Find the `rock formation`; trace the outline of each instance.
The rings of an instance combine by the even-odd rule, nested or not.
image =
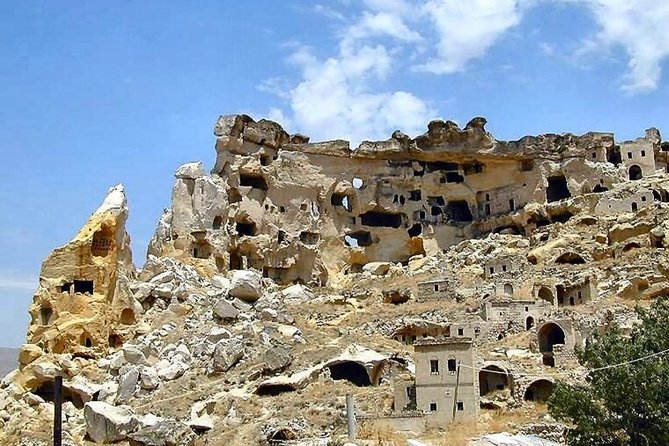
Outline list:
[[[556,379],[580,380],[583,373],[574,359],[574,349],[611,322],[631,326],[630,300],[646,301],[669,293],[669,224],[668,146],[654,128],[635,141],[619,142],[609,133],[528,136],[516,141],[498,141],[485,130],[485,118],[474,118],[462,129],[451,121],[431,121],[425,134],[412,138],[397,131],[386,141],[365,141],[353,150],[346,141],[310,142],[306,135],[290,135],[276,123],[233,114],[219,118],[214,129],[217,159],[208,175],[200,162],[178,167],[170,206],[161,217],[141,270],[135,270],[125,227],[128,211],[123,186],[115,186],[74,239],[45,259],[31,309],[31,322],[16,370],[7,376],[0,387],[0,443],[17,444],[19,436],[47,441],[55,376],[64,376],[64,433],[69,443],[116,442],[135,444],[259,444],[310,438],[314,445],[342,440],[345,430],[344,395],[354,393],[364,438],[398,430],[428,431],[452,409],[416,391],[437,375],[447,387],[459,349],[467,349],[473,381],[452,408],[479,422],[480,434],[500,409],[528,422],[513,425],[519,441],[537,433],[559,441],[560,427],[549,421],[532,425]],[[489,436],[474,444],[492,444],[497,437]]]

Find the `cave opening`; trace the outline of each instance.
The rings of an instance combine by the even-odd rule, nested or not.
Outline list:
[[[361,224],[366,226],[379,227],[386,227],[399,228],[402,224],[402,214],[396,213],[392,213],[373,211],[369,211],[365,213],[360,215],[361,219]]]
[[[370,386],[372,384],[367,371],[365,367],[358,363],[353,361],[344,361],[337,363],[326,366],[329,368],[331,377],[334,380],[346,380],[359,387]]]
[[[546,191],[547,201],[548,203],[557,201],[571,197],[568,187],[566,179],[564,175],[548,177],[548,186]]]

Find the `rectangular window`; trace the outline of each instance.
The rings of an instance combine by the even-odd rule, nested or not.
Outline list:
[[[506,272],[507,271],[507,267],[506,265],[502,265],[502,271]]]
[[[458,336],[464,336],[464,329],[462,328],[458,328]]]
[[[489,270],[490,274],[494,274],[494,267],[490,267]]]
[[[628,159],[632,159],[632,152],[627,152],[628,158]]]
[[[439,372],[439,361],[435,359],[431,359],[433,360],[430,360],[430,373],[433,374],[438,374]]]
[[[645,150],[641,150],[641,156],[644,157],[645,157]]]
[[[593,152],[592,154],[592,158],[595,159],[596,159],[596,152]]]
[[[455,372],[457,367],[456,359],[452,358],[449,358],[447,362],[447,367],[449,372]]]
[[[432,412],[436,412],[437,410],[437,403],[435,402],[430,402],[429,407],[429,411]]]
[[[457,404],[457,410],[459,411],[463,411],[464,409],[464,402],[460,401],[458,401]]]

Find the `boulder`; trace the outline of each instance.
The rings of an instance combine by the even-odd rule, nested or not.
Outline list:
[[[162,380],[168,381],[176,379],[183,375],[189,367],[188,365],[184,363],[181,359],[177,358],[175,361],[171,362],[165,359],[158,362],[155,366],[158,375]]]
[[[237,363],[244,355],[244,348],[242,342],[238,339],[234,338],[232,339],[224,339],[218,342],[214,350],[213,359],[213,370],[216,372],[225,372]]]
[[[280,345],[278,346],[273,346],[267,349],[262,356],[262,360],[264,364],[263,372],[268,373],[279,371],[287,367],[291,363],[293,358],[291,350],[288,346]]]
[[[231,272],[231,282],[229,292],[230,295],[248,302],[254,302],[259,299],[263,292],[262,277],[257,272],[245,270],[236,270]]]
[[[88,436],[96,443],[109,443],[125,439],[129,433],[133,431],[137,425],[137,422],[129,408],[114,406],[101,401],[93,401],[85,404],[84,409],[84,417]]]
[[[156,370],[152,367],[144,367],[140,373],[140,387],[146,390],[151,390],[157,388],[160,383],[160,379]]]
[[[387,262],[369,262],[363,266],[362,270],[372,275],[377,275],[382,276],[387,274],[391,267],[391,263]]]
[[[139,372],[137,368],[131,368],[119,377],[119,385],[117,393],[116,402],[119,403],[126,403],[134,393],[138,382],[139,376]]]
[[[188,179],[193,180],[204,176],[205,175],[203,167],[202,162],[193,162],[184,164],[178,167],[175,173],[175,177],[181,179]]]
[[[147,365],[147,361],[144,353],[140,349],[137,345],[129,344],[125,344],[122,348],[124,358],[128,363],[138,365]]]
[[[232,337],[232,333],[228,330],[222,327],[213,327],[210,331],[207,337],[208,341],[213,343],[217,343],[219,341],[223,339],[228,339]]]
[[[169,419],[159,421],[155,423],[141,428],[129,435],[129,441],[131,446],[189,446],[194,444],[196,436],[189,426],[181,422],[174,420]]]
[[[237,318],[239,314],[239,310],[236,308],[229,302],[224,299],[220,299],[214,306],[213,311],[215,316],[221,319],[226,320],[232,320]]]
[[[316,298],[310,289],[301,284],[296,284],[291,286],[284,289],[281,293],[285,301],[292,302],[290,303],[309,302]]]
[[[214,422],[212,416],[216,403],[214,400],[208,400],[204,401],[197,401],[191,408],[190,415],[190,419],[187,424],[194,430],[200,432],[211,430],[213,428]]]

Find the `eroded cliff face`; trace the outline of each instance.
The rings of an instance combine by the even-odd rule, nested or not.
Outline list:
[[[220,272],[250,268],[262,271],[263,275],[283,284],[298,282],[324,285],[342,272],[359,271],[366,263],[378,261],[406,262],[413,256],[441,252],[462,241],[495,232],[529,235],[539,226],[574,215],[574,202],[564,203],[564,198],[579,197],[578,207],[594,208],[598,199],[587,194],[602,192],[635,175],[638,169],[649,174],[655,170],[655,153],[660,154],[660,136],[654,128],[637,141],[616,145],[611,133],[589,133],[582,136],[548,134],[509,142],[497,141],[485,129],[485,118],[474,118],[462,130],[454,122],[432,121],[426,133],[413,139],[396,131],[388,141],[364,142],[353,151],[347,141],[308,143],[308,136],[287,134],[277,123],[265,120],[256,122],[246,115],[221,116],[215,126],[217,160],[210,176],[205,174],[200,164],[185,165],[178,170],[170,210],[164,215],[150,247],[150,254],[199,258]]]
[[[289,135],[275,122],[236,115],[220,117],[215,126],[216,163],[208,175],[200,162],[178,167],[170,206],[160,220],[141,271],[134,268],[125,223],[129,211],[122,186],[115,186],[74,239],[45,259],[30,313],[32,318],[18,368],[0,383],[0,444],[51,439],[44,427],[53,422],[53,378],[64,376],[64,434],[71,444],[117,442],[121,444],[264,444],[289,439],[336,445],[345,439],[344,401],[347,393],[354,394],[365,445],[401,429],[445,428],[454,407],[426,386],[431,380],[452,377],[453,345],[467,348],[467,383],[459,387],[460,419],[468,422],[463,438],[497,429],[520,431],[559,439],[564,428],[545,415],[545,402],[555,380],[582,381],[587,373],[576,361],[574,349],[616,322],[624,331],[637,322],[630,307],[669,294],[669,185],[667,174],[668,145],[654,128],[637,140],[619,143],[608,133],[527,136],[515,142],[496,141],[485,129],[485,119],[476,117],[462,129],[452,122],[432,121],[426,133],[413,139],[396,131],[388,141],[364,142],[353,151],[345,141],[310,142],[305,135]],[[428,430],[420,437],[439,444],[444,434]],[[441,346],[442,352],[421,353],[421,345]]]
[[[30,309],[31,320],[27,337],[27,344],[23,346],[20,357],[23,384],[32,387],[40,384],[40,379],[33,374],[31,365],[40,364],[39,358],[66,353],[82,357],[95,357],[107,352],[107,348],[120,346],[124,340],[132,337],[132,327],[136,321],[135,315],[143,310],[136,305],[128,286],[135,274],[130,247],[130,240],[125,228],[128,211],[127,202],[123,186],[119,185],[110,190],[104,201],[72,240],[62,247],[55,249],[43,263],[40,273],[40,281]]]

